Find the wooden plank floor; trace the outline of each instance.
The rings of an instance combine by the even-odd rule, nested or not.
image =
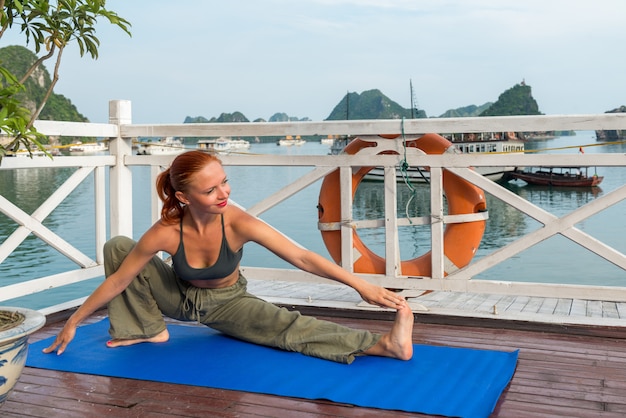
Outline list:
[[[410,304],[417,314],[449,317],[474,318],[520,322],[535,322],[562,325],[580,325],[610,327],[623,327],[626,332],[626,303],[565,298],[552,298],[436,291],[414,297],[407,295]],[[249,279],[249,288],[252,293],[274,303],[285,305],[317,307],[329,307],[343,309],[356,309],[361,310],[367,307],[356,291],[346,286],[331,284],[307,284],[295,282],[291,283]]]
[[[623,417],[626,413],[626,334],[621,329],[615,330],[607,338],[598,327],[588,328],[587,335],[570,335],[565,328],[560,332],[530,329],[520,330],[513,326],[499,327],[466,320],[464,324],[427,323],[421,320],[432,317],[417,315],[414,336],[414,343],[501,350],[520,350],[518,366],[510,385],[504,392],[492,416],[497,417]],[[1,417],[301,417],[420,417],[425,415],[353,407],[349,405],[205,388],[68,373],[26,368],[14,391],[0,411]],[[383,332],[389,328],[391,315],[379,312],[367,314],[371,319],[351,318],[365,314],[347,310],[325,310],[303,307],[309,313],[333,313],[325,318],[350,326]],[[35,341],[55,334],[63,324],[50,317],[49,324],[30,338]],[[107,313],[101,310],[91,320],[99,320]]]

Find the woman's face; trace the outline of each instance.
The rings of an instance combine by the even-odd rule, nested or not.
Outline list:
[[[191,177],[192,179],[186,192],[177,192],[176,195],[181,202],[187,205],[197,207],[202,207],[210,212],[221,213],[227,205],[228,200],[231,190],[225,171],[220,163],[213,161],[204,166],[204,168]]]

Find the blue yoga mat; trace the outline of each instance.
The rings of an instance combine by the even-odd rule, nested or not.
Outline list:
[[[26,366],[63,371],[200,386],[310,399],[322,399],[359,406],[447,416],[470,417],[488,417],[515,371],[518,353],[422,345],[415,345],[413,360],[407,361],[360,355],[352,364],[347,365],[239,341],[205,327],[181,325],[168,325],[170,341],[160,344],[142,344],[112,349],[106,347],[109,323],[107,319],[80,328],[64,355],[44,354],[40,351],[51,344],[52,338],[31,344]]]

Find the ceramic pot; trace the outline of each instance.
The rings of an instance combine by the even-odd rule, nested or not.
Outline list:
[[[43,327],[46,320],[44,315],[37,311],[18,307],[6,307],[0,306],[0,407],[4,403],[18,380],[23,370],[26,360],[28,352],[28,339],[29,335]]]

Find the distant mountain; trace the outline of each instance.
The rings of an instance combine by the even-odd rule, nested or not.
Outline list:
[[[451,109],[439,116],[440,118],[463,117],[476,117],[478,116],[487,109],[494,103],[488,102],[480,106],[471,105],[455,109]]]
[[[238,111],[231,113],[222,113],[218,118],[212,117],[211,119],[201,116],[193,117],[187,116],[183,123],[214,123],[249,122],[245,115]],[[294,116],[290,116],[285,113],[276,113],[269,118],[269,122],[279,122],[302,121],[310,121],[309,117],[299,118]],[[261,118],[257,118],[253,122],[265,122],[265,120]]]
[[[25,83],[25,91],[18,95],[18,99],[22,101],[23,105],[33,113],[43,100],[46,92],[51,83],[51,77],[44,65],[37,68]],[[39,116],[39,119],[47,120],[83,122],[88,122],[87,118],[79,112],[69,99],[62,95],[53,92]],[[37,60],[37,56],[25,47],[15,45],[0,48],[0,62],[19,79],[23,76],[33,63]],[[74,138],[66,137],[61,137],[60,141],[65,144],[72,142]]]
[[[296,117],[287,115],[286,113],[276,113],[269,118],[269,122],[289,122],[306,121],[310,121],[310,118],[307,117],[301,118]]]
[[[367,119],[389,119],[412,118],[411,109],[406,109],[387,97],[380,90],[374,89],[360,93],[347,93],[335,107],[326,120]],[[443,118],[456,117],[494,116],[517,115],[540,115],[536,101],[532,96],[530,87],[523,82],[501,93],[496,103],[488,102],[480,106],[472,105],[449,110],[439,116]],[[417,109],[416,118],[427,118],[425,111]]]
[[[210,120],[202,116],[192,117],[187,116],[183,123],[225,123],[248,122],[250,121],[240,112],[237,111],[233,113],[222,113],[218,118],[212,117]],[[290,116],[285,113],[276,113],[269,118],[269,122],[279,122],[302,121],[311,121],[308,117],[301,118]],[[261,138],[247,137],[240,137],[248,141],[273,142],[279,141],[280,137],[265,137]],[[306,140],[319,140],[319,136],[311,136],[309,137],[305,137]],[[191,137],[187,140],[191,142],[196,142],[201,138]],[[263,119],[259,118],[253,121],[256,122],[267,122]]]
[[[605,112],[606,113],[626,113],[626,106],[623,105],[618,108],[613,109]]]
[[[502,116],[525,115],[542,115],[539,111],[537,103],[532,96],[531,87],[527,85],[523,82],[518,84],[502,93],[499,97],[498,100],[481,113],[479,116]]]
[[[377,89],[365,91],[360,94],[355,92],[346,94],[343,98],[335,107],[326,120],[339,120],[380,119],[398,119],[405,118],[410,119],[412,115],[411,109],[406,109],[390,99]],[[417,110],[416,118],[426,118],[426,113],[422,110]]]
[[[237,111],[233,113],[222,113],[218,118],[212,117],[211,119],[207,119],[203,116],[191,117],[187,116],[183,123],[228,123],[249,122],[249,120],[240,112]]]
[[[355,92],[347,93],[335,107],[326,120],[394,119],[406,118],[410,119],[414,114],[418,118],[427,118],[426,112],[418,109],[413,110],[404,108],[386,96],[379,89],[371,89],[359,94]],[[530,87],[523,82],[503,92],[495,103],[489,102],[479,106],[473,105],[448,110],[439,117],[445,118],[450,117],[502,116],[513,115],[536,115],[540,114],[537,103],[532,96]],[[218,118],[207,119],[203,117],[186,118],[184,123],[229,122],[245,122],[249,121],[239,111],[232,114],[223,114]],[[275,113],[268,122],[304,121],[310,118],[299,118],[289,116],[285,113]],[[264,141],[273,141],[279,138],[264,138]],[[309,140],[314,138],[305,138]]]
[[[183,123],[209,123],[209,120],[202,116],[192,117],[188,116],[184,119]]]

